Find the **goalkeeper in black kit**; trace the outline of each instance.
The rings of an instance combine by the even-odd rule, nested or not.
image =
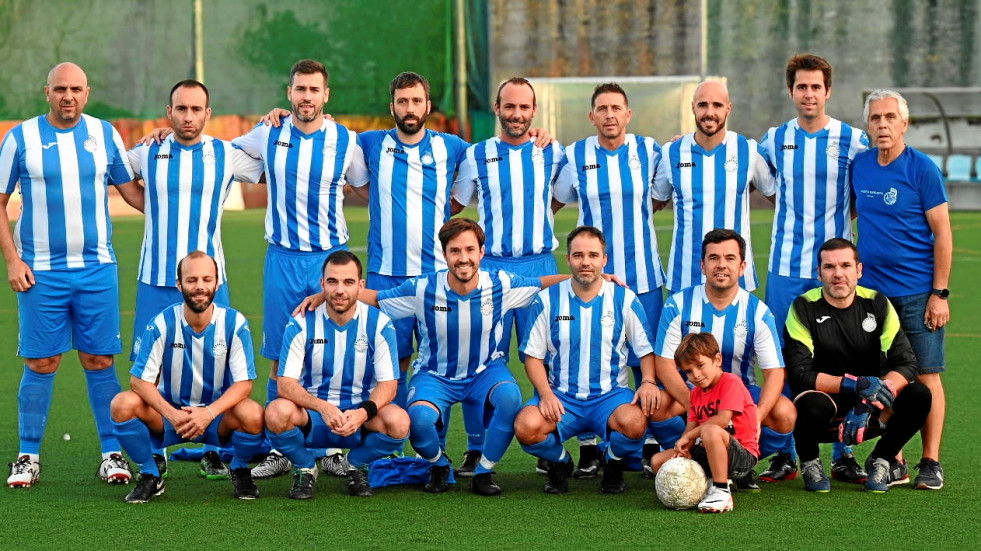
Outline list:
[[[798,414],[794,434],[806,490],[817,492],[830,492],[831,482],[825,473],[819,457],[819,443],[838,441],[853,445],[881,435],[865,464],[867,477],[864,483],[867,491],[882,493],[902,478],[902,467],[895,459],[904,445],[920,430],[931,408],[931,393],[926,386],[915,381],[917,373],[916,359],[894,309],[883,294],[856,285],[863,271],[856,247],[848,240],[835,238],[824,243],[819,251],[819,276],[822,286],[798,297],[793,303],[786,323],[784,356]]]

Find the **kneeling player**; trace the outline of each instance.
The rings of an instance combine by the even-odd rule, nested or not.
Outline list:
[[[361,261],[349,251],[337,251],[328,256],[324,264],[321,283],[326,301],[314,310],[306,310],[290,320],[285,330],[279,366],[279,398],[269,403],[265,415],[267,432],[273,446],[291,460],[295,467],[293,486],[288,496],[293,499],[309,499],[314,496],[317,473],[315,458],[309,448],[350,448],[344,462],[350,495],[365,497],[374,495],[367,481],[367,469],[370,462],[401,450],[409,431],[409,418],[405,411],[392,403],[398,384],[395,370],[398,363],[395,330],[389,318],[375,308],[358,301],[360,291],[364,288]]]
[[[177,272],[178,286],[185,301],[168,308],[156,316],[146,328],[138,356],[131,371],[131,390],[118,393],[110,405],[115,433],[123,448],[142,469],[137,486],[124,498],[128,503],[143,503],[164,492],[165,484],[158,467],[165,460],[151,450],[183,442],[198,442],[216,445],[232,444],[234,452],[230,473],[236,499],[255,499],[259,492],[252,480],[247,461],[262,450],[262,407],[249,398],[255,374],[252,342],[247,319],[235,310],[214,305],[213,301],[218,282],[216,261],[203,252],[196,250],[180,261]]]
[[[691,392],[691,405],[685,433],[676,441],[674,449],[663,451],[652,456],[651,466],[655,474],[667,460],[676,457],[689,457],[700,463],[714,482],[698,506],[700,512],[722,513],[733,510],[733,502],[728,483],[728,479],[737,480],[748,475],[757,464],[759,453],[759,431],[757,421],[757,409],[752,397],[739,376],[722,370],[722,355],[715,337],[710,333],[691,333],[682,339],[675,352],[675,361],[682,369],[694,387]]]

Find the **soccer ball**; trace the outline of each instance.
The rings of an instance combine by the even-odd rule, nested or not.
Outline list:
[[[665,506],[672,509],[681,510],[694,508],[706,494],[708,487],[708,481],[703,469],[696,461],[681,457],[677,457],[669,460],[662,465],[657,474],[655,482],[655,491],[657,496]]]

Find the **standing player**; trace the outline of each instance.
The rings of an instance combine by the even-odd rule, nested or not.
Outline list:
[[[625,490],[623,458],[640,446],[646,427],[646,417],[653,414],[660,398],[660,392],[656,383],[651,333],[641,304],[632,291],[601,279],[603,268],[607,263],[605,238],[597,228],[581,226],[571,232],[567,239],[567,259],[573,278],[539,293],[530,311],[532,324],[522,343],[527,373],[537,395],[523,408],[515,421],[515,435],[525,451],[548,461],[548,480],[543,491],[556,494],[566,492],[574,464],[561,443],[586,431],[603,435],[608,442],[600,491],[604,493],[621,493]],[[626,365],[628,349],[641,359],[642,380],[635,393],[629,389]]]
[[[279,397],[268,405],[265,418],[270,441],[296,465],[290,499],[309,499],[314,496],[317,471],[315,456],[306,448],[332,446],[351,449],[343,461],[350,496],[373,496],[366,474],[369,462],[400,451],[409,431],[409,420],[404,410],[391,402],[397,391],[395,330],[389,319],[376,308],[357,301],[364,284],[360,259],[348,251],[335,251],[324,262],[322,283],[324,303],[315,310],[307,310],[292,319],[285,331],[279,371]]]
[[[820,286],[817,251],[826,240],[834,237],[851,238],[849,181],[852,162],[856,155],[867,148],[862,131],[827,115],[826,102],[831,98],[832,68],[824,58],[811,54],[798,54],[789,59],[785,71],[788,93],[795,106],[798,116],[780,126],[769,129],[760,141],[760,149],[776,179],[776,198],[765,300],[773,313],[778,327],[783,327],[791,304],[800,294]],[[835,444],[833,455],[835,478],[860,483],[866,476],[847,447]],[[778,466],[771,465],[774,476],[779,479]],[[782,466],[789,473],[791,464],[785,461]]]
[[[230,308],[217,306],[213,302],[218,283],[216,261],[201,251],[194,251],[181,260],[177,268],[178,285],[184,301],[167,308],[151,321],[143,335],[140,352],[131,371],[130,390],[119,393],[112,401],[112,418],[116,435],[132,459],[140,465],[141,473],[137,486],[124,498],[127,503],[144,503],[164,492],[165,484],[152,453],[153,449],[183,442],[204,442],[215,446],[230,443],[234,449],[230,475],[236,499],[255,499],[259,495],[247,462],[263,448],[262,406],[249,398],[256,375],[249,327],[244,315]]]
[[[175,286],[177,263],[193,250],[202,250],[215,259],[218,267],[218,286],[214,302],[227,307],[230,303],[221,238],[221,218],[225,201],[235,179],[256,183],[262,170],[262,164],[227,142],[201,134],[211,115],[208,89],[196,80],[184,80],[173,86],[166,111],[173,133],[159,144],[139,145],[128,153],[130,164],[136,177],[144,181],[145,228],[140,261],[133,332],[133,348],[129,358],[134,361],[139,353],[140,339],[150,319],[167,307],[182,300],[181,291]],[[228,472],[216,449],[207,446],[201,461],[201,473],[211,479],[228,478]]]
[[[709,80],[701,83],[695,90],[691,104],[697,131],[664,146],[654,183],[654,196],[660,209],[672,198],[674,203],[674,229],[667,273],[667,287],[674,293],[705,281],[700,265],[700,243],[703,236],[713,228],[729,228],[742,236],[746,246],[746,271],[739,281],[740,286],[749,291],[755,290],[758,284],[751,243],[749,193],[754,187],[769,199],[774,193],[774,186],[765,161],[758,151],[756,142],[726,129],[727,118],[732,109],[727,88],[722,82]]]
[[[6,261],[8,281],[18,298],[19,334],[18,354],[24,358],[24,369],[18,393],[19,451],[17,460],[10,465],[9,487],[29,487],[38,480],[41,468],[39,453],[52,399],[53,382],[63,354],[74,346],[84,369],[89,399],[99,436],[103,456],[97,474],[109,483],[128,483],[132,476],[112,429],[108,404],[121,389],[112,356],[120,352],[118,273],[111,238],[107,184],[113,184],[128,203],[139,208],[142,197],[126,161],[122,139],[109,123],[83,114],[90,92],[85,72],[75,64],[65,62],[50,69],[44,90],[50,111],[13,127],[0,146],[0,248]],[[23,212],[12,235],[5,208],[18,184],[23,198]]]
[[[453,198],[462,205],[467,205],[476,197],[480,224],[486,234],[486,254],[481,263],[484,269],[491,272],[505,271],[528,277],[558,274],[558,268],[552,253],[558,245],[554,232],[553,213],[551,209],[552,190],[563,155],[561,146],[555,141],[543,148],[538,146],[530,135],[532,121],[537,111],[535,92],[530,82],[520,77],[513,77],[500,85],[494,108],[501,126],[501,135],[473,145],[467,151],[453,189]],[[508,357],[513,325],[520,342],[529,324],[527,310],[521,309],[504,317],[505,336],[500,343],[502,353]],[[461,468],[456,471],[457,476],[471,476],[480,458],[480,450],[468,447]],[[480,424],[480,411],[466,410],[463,418],[468,425]],[[475,431],[467,430],[469,442],[474,443],[473,432],[482,432],[477,426]]]
[[[904,135],[909,125],[909,111],[905,99],[894,91],[876,90],[866,98],[865,118],[874,148],[855,157],[852,178],[859,233],[858,250],[866,261],[862,280],[863,285],[878,290],[890,298],[917,358],[919,371],[918,380],[931,390],[932,406],[922,432],[923,451],[914,485],[919,489],[940,489],[943,485],[943,469],[938,461],[945,414],[945,396],[940,375],[945,370],[944,347],[944,328],[949,321],[948,288],[953,246],[948,207],[948,198],[939,169],[927,156],[905,144]]]
[[[264,162],[268,196],[265,239],[268,243],[263,279],[263,339],[261,354],[272,361],[267,390],[267,404],[278,396],[276,380],[282,337],[293,307],[320,288],[317,275],[330,252],[347,249],[348,231],[343,213],[343,188],[347,181],[363,182],[367,177],[354,132],[321,116],[329,94],[327,69],[315,60],[300,60],[291,68],[287,96],[291,104],[291,114],[279,128],[258,124],[253,130],[231,142],[251,156]],[[256,479],[288,473],[292,465],[275,450],[254,468]]]
[[[652,182],[661,150],[655,139],[627,133],[627,128],[632,116],[626,92],[616,82],[597,85],[592,95],[589,120],[597,128],[597,135],[578,141],[566,148],[566,157],[554,188],[555,201],[552,208],[556,211],[565,204],[579,202],[578,226],[593,226],[601,230],[606,238],[607,270],[623,280],[641,302],[648,320],[659,320],[664,298],[662,289],[664,278],[653,221],[654,205]],[[591,478],[598,474],[602,460],[594,440],[582,435],[579,464],[575,474],[579,478]],[[684,423],[671,418],[657,432],[664,434],[674,431],[676,438],[683,431]],[[639,357],[629,356],[627,365],[633,367],[635,384],[640,385],[641,378]],[[650,430],[647,438],[650,446],[657,447]],[[682,387],[674,391],[688,391]]]
[[[786,380],[786,372],[773,317],[764,302],[738,285],[746,269],[748,249],[741,235],[732,229],[713,229],[704,236],[701,245],[701,267],[706,283],[685,289],[669,298],[662,313],[657,333],[656,362],[661,370],[679,368],[674,359],[681,341],[687,334],[711,332],[721,348],[723,370],[739,376],[757,405],[758,422],[761,426],[758,442],[757,459],[777,453],[780,462],[787,461],[794,467],[790,473],[783,473],[782,479],[796,479],[795,451],[792,436],[796,414],[793,404],[782,393]],[[740,489],[759,490],[749,471],[745,477],[733,480]],[[759,364],[763,377],[762,387],[757,385],[754,364]],[[760,475],[762,480],[773,482],[767,471]]]

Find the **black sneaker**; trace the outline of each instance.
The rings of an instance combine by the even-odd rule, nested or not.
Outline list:
[[[914,481],[914,488],[926,490],[939,490],[943,487],[944,481],[944,472],[942,466],[938,461],[931,459],[923,458],[916,466],[918,473]]]
[[[623,460],[607,460],[603,468],[603,476],[600,485],[600,492],[606,494],[615,494],[624,493],[626,486],[623,478],[624,464]]]
[[[660,451],[660,445],[656,443],[644,443],[642,450],[642,468],[643,478],[652,480],[656,478],[656,476],[651,466],[651,460],[653,456]]]
[[[203,455],[200,461],[200,475],[205,477],[210,480],[226,480],[229,476],[227,466],[221,460],[219,454],[215,451],[206,451]]]
[[[798,477],[798,468],[796,464],[789,453],[783,452],[779,452],[771,458],[769,468],[759,474],[759,480],[765,482],[776,482],[786,480],[792,480]]]
[[[161,478],[167,478],[169,475],[168,459],[163,455],[159,454],[153,454],[153,458]]]
[[[478,450],[469,450],[464,453],[461,467],[455,470],[456,477],[463,478],[471,478],[474,476],[474,472],[482,456],[482,452]]]
[[[484,473],[474,475],[472,479],[472,491],[478,495],[487,496],[496,496],[502,494],[502,489],[495,481],[493,472],[486,472]]]
[[[602,460],[598,445],[584,445],[580,447],[580,454],[578,464],[573,476],[577,479],[592,479],[599,475],[602,465]]]
[[[288,495],[290,499],[303,500],[312,499],[315,495],[315,486],[317,478],[317,467],[304,469],[300,468],[294,469],[293,474],[293,484]]]
[[[536,465],[536,473],[541,475],[545,475],[548,473],[549,465],[549,461],[543,458],[538,458]]]
[[[349,495],[357,497],[370,497],[374,495],[372,489],[367,480],[367,467],[362,468],[352,468],[347,471],[348,489]]]
[[[760,492],[761,490],[755,479],[752,471],[743,477],[733,480],[734,485],[738,490],[752,492]]]
[[[153,475],[148,473],[141,473],[135,487],[124,498],[126,503],[145,503],[151,500],[152,498],[162,494],[165,490],[165,483],[162,477]]]
[[[424,487],[424,490],[429,493],[443,493],[449,490],[448,478],[451,468],[449,464],[441,466],[432,466],[429,480]]]
[[[569,487],[568,482],[573,473],[574,465],[570,457],[564,462],[548,463],[547,481],[543,488],[544,492],[552,494],[560,494],[568,492]]]
[[[851,483],[861,484],[865,482],[868,476],[866,472],[851,454],[843,454],[838,460],[834,462],[831,471],[833,479]]]
[[[230,469],[229,474],[234,490],[234,497],[238,499],[249,500],[256,499],[259,495],[259,491],[252,478],[251,469],[247,467]]]

